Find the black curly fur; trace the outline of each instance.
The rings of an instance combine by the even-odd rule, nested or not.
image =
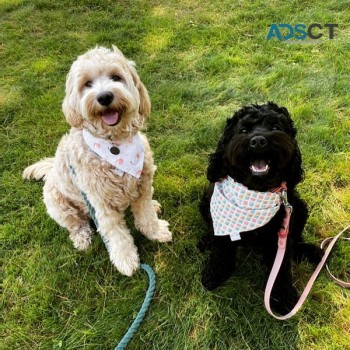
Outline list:
[[[228,176],[252,190],[266,191],[280,186],[283,181],[287,182],[288,194],[288,199],[293,208],[290,225],[290,231],[287,242],[287,247],[284,259],[273,289],[271,304],[276,311],[283,313],[290,311],[298,299],[298,294],[292,283],[291,260],[299,261],[305,257],[310,261],[316,263],[320,260],[322,254],[319,248],[311,244],[303,243],[302,232],[308,217],[308,208],[294,188],[302,180],[304,174],[301,165],[301,154],[296,139],[296,129],[286,108],[280,107],[271,101],[266,104],[246,106],[236,112],[232,118],[228,119],[215,153],[210,155],[207,177],[211,184],[204,194],[200,206],[200,210],[209,227],[208,235],[202,239],[201,244],[210,250],[210,256],[202,275],[202,284],[209,290],[216,288],[230,277],[235,267],[235,253],[238,245],[246,243],[259,246],[262,250],[264,262],[269,273],[273,264],[277,249],[277,233],[281,226],[285,212],[283,206],[268,224],[253,231],[241,234],[241,241],[231,242],[229,236],[222,237],[214,236],[210,210],[210,200],[213,192],[214,184]],[[262,160],[270,167],[266,174],[258,174],[253,172],[250,164]],[[251,139],[256,136],[265,138],[267,143],[260,147],[252,147]]]

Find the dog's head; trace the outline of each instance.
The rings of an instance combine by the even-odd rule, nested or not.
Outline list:
[[[279,186],[286,180],[289,190],[302,180],[303,172],[301,166],[301,155],[295,138],[296,130],[287,109],[270,102],[266,104],[247,106],[236,112],[233,117],[227,120],[226,126],[215,153],[210,156],[207,174],[209,181],[215,182],[229,176],[253,190],[266,191]]]
[[[134,62],[126,59],[123,54],[117,47],[113,46],[113,50],[97,47],[78,57],[71,67],[67,76],[66,87],[66,94],[62,105],[63,111],[69,124],[74,127],[88,129],[99,136],[116,138],[124,136],[128,133],[139,130],[143,125],[144,120],[150,112],[151,106],[149,96],[136,71]]]

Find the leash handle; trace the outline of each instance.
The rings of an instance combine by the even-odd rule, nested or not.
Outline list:
[[[328,264],[325,264],[326,269],[330,276],[333,281],[339,285],[345,288],[350,288],[350,282],[346,282],[339,279],[334,276],[331,272],[328,266]],[[323,249],[325,245],[326,246],[328,242],[332,241],[332,237],[329,237],[322,241],[321,246],[320,244],[321,249]],[[340,235],[350,228],[350,226],[349,224],[340,234]],[[350,241],[350,238],[346,237],[339,237],[342,238],[343,240],[347,240]]]
[[[336,236],[325,239],[321,244],[322,249],[326,243],[330,242],[320,262],[313,273],[308,282],[296,305],[294,307],[289,313],[283,316],[278,316],[273,313],[270,306],[270,300],[271,292],[284,257],[286,246],[287,234],[285,237],[285,243],[279,244],[278,249],[274,263],[266,286],[264,300],[266,309],[270,315],[279,320],[285,320],[290,318],[296,314],[301,307],[305,301],[317,277],[325,264],[328,257],[333,247],[342,234],[350,228],[350,224],[338,234]],[[327,272],[328,271],[332,279],[336,281],[340,285],[346,288],[350,288],[350,283],[342,281],[333,276],[330,271],[326,263]],[[350,240],[349,238],[345,238],[346,240]],[[279,240],[282,238],[280,236]]]

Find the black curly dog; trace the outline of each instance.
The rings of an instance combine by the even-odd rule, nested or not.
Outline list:
[[[237,111],[232,118],[228,119],[227,123],[216,150],[209,158],[209,165],[207,171],[207,177],[211,184],[204,194],[200,206],[201,212],[209,227],[209,232],[201,241],[202,248],[210,248],[210,254],[202,276],[202,282],[205,288],[212,290],[219,286],[230,277],[235,267],[235,258],[237,246],[242,243],[260,247],[269,275],[275,258],[277,250],[278,233],[285,215],[285,210],[282,204],[278,212],[266,225],[255,230],[241,233],[241,240],[232,242],[229,236],[214,236],[213,226],[210,211],[210,201],[214,187],[214,183],[223,180],[227,175],[250,189],[264,192],[280,186],[285,181],[287,185],[288,201],[293,207],[285,256],[279,273],[272,291],[271,302],[273,309],[280,313],[285,313],[291,310],[298,299],[298,294],[292,282],[291,260],[301,261],[304,257],[313,263],[318,263],[322,255],[322,251],[314,245],[303,242],[302,232],[308,217],[308,208],[295,189],[296,185],[302,180],[303,176],[301,154],[296,139],[296,130],[287,109],[270,102],[266,104],[247,106]]]

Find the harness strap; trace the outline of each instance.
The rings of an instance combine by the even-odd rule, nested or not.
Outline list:
[[[270,298],[272,289],[284,258],[289,230],[289,223],[292,209],[285,205],[286,215],[283,224],[284,227],[279,231],[278,248],[276,256],[265,290],[264,302],[268,313],[275,318],[279,320],[285,320],[290,318],[296,314],[305,301],[316,279],[323,267],[333,247],[342,234],[350,228],[350,225],[348,226],[335,236],[326,239],[320,244],[322,249],[326,243],[330,242],[320,262],[308,281],[304,290],[294,308],[287,314],[282,316],[278,316],[273,313],[270,306]],[[346,288],[350,288],[350,283],[342,281],[336,278],[330,271],[326,263],[326,267],[332,279],[336,281],[336,283]],[[343,238],[347,240],[350,240],[350,238]]]

